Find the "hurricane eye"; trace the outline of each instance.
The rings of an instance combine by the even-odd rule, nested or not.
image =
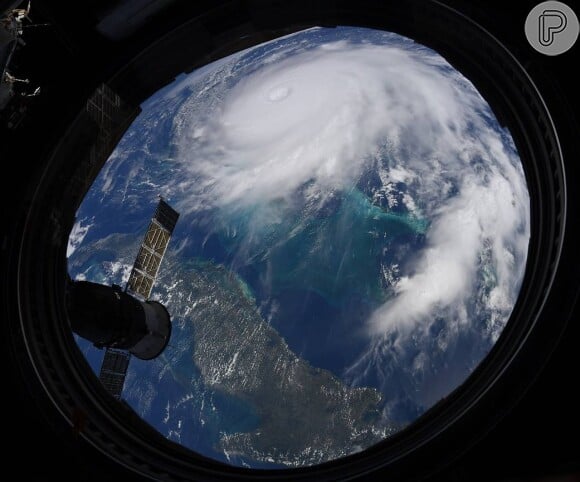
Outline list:
[[[247,49],[181,76],[147,100],[81,203],[69,240],[68,269],[71,280],[121,287],[116,296],[120,302],[136,260],[155,271],[155,283],[146,288],[157,313],[165,306],[171,319],[170,337],[151,360],[131,359],[118,394],[143,420],[169,439],[199,454],[233,466],[281,469],[316,465],[368,449],[411,425],[468,378],[499,339],[516,303],[524,275],[530,236],[530,201],[524,170],[511,136],[473,84],[434,51],[398,34],[362,28],[338,27],[309,29]],[[143,254],[138,250],[160,195],[181,214],[161,263],[155,253],[158,237],[149,241]],[[106,340],[97,348],[77,331],[76,342],[99,377]]]

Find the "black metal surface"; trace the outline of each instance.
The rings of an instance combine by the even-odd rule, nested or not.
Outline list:
[[[67,288],[67,313],[72,331],[99,347],[109,346],[128,350],[141,340],[147,334],[146,315],[141,302],[126,293],[112,287],[86,281],[77,281],[70,284]]]

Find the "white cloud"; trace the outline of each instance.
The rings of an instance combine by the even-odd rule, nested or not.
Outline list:
[[[429,325],[430,315],[438,308],[447,307],[455,303],[464,304],[473,295],[479,256],[486,242],[492,242],[493,263],[497,277],[497,284],[493,292],[493,300],[511,300],[512,305],[516,298],[513,290],[522,274],[521,267],[514,271],[514,257],[511,250],[517,250],[520,258],[525,258],[529,233],[525,206],[512,205],[514,190],[509,181],[501,175],[494,175],[485,186],[478,177],[466,174],[459,194],[436,209],[434,222],[427,235],[427,246],[411,268],[412,274],[402,277],[396,287],[396,296],[374,313],[371,322],[375,331],[384,332],[392,329],[413,328],[417,322]]]
[[[127,283],[129,279],[132,268],[131,264],[124,263],[120,261],[110,262],[108,261],[103,263],[103,267],[104,267],[111,282],[123,285]]]
[[[85,219],[77,220],[74,224],[68,239],[67,251],[66,255],[68,259],[80,245],[84,239],[89,230],[93,226],[92,219],[84,218]]]

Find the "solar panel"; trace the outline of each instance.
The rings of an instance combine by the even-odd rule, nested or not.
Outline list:
[[[127,284],[127,291],[140,296],[145,299],[149,298],[153,285],[172,233],[178,218],[179,214],[174,210],[161,198],[154,216],[145,235],[145,237],[138,253]]]
[[[120,399],[122,392],[127,371],[130,358],[130,353],[125,351],[108,348],[106,348],[100,371],[99,378],[106,390],[117,399]]]
[[[147,300],[149,297],[172,233],[179,217],[178,213],[169,206],[161,197],[160,200],[140,248],[135,261],[127,284],[126,291]],[[105,354],[101,368],[99,378],[106,390],[116,398],[120,400],[131,355],[128,351],[106,348]]]
[[[179,214],[173,209],[161,198],[156,210],[154,217],[171,235],[176,224],[179,217]]]

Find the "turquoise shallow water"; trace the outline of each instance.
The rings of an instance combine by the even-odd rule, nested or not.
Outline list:
[[[230,255],[233,268],[250,267],[258,273],[251,289],[273,297],[287,290],[310,290],[323,297],[331,305],[339,307],[349,298],[356,297],[376,303],[384,302],[386,296],[385,283],[381,271],[381,265],[392,261],[390,247],[405,242],[425,233],[428,227],[428,221],[408,212],[392,212],[373,204],[369,198],[357,188],[341,194],[330,209],[312,211],[306,206],[289,206],[283,203],[277,206],[251,205],[240,212],[239,208],[221,214],[224,228],[220,234],[220,241]]]

